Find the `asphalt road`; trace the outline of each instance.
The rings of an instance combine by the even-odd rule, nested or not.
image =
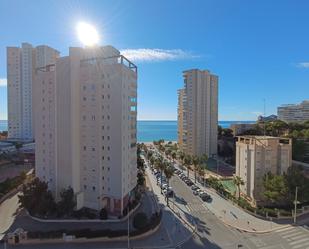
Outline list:
[[[210,248],[215,249],[219,248],[230,249],[234,248],[267,249],[309,249],[309,231],[301,227],[289,227],[273,232],[265,234],[255,234],[243,232],[224,225],[216,216],[211,213],[205,204],[201,201],[199,197],[194,196],[190,188],[185,185],[176,175],[171,179],[171,184],[178,198],[175,199],[185,201],[191,212],[191,214],[195,217],[198,227],[196,235],[191,239],[180,247],[188,249]]]

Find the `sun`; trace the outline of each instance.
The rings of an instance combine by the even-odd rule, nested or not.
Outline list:
[[[99,43],[99,35],[95,27],[87,23],[83,22],[79,22],[76,27],[78,37],[81,42],[86,46],[93,46]]]

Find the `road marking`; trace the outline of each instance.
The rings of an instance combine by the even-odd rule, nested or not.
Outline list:
[[[287,238],[292,237],[296,235],[302,234],[302,232],[300,231],[297,231],[293,232],[289,234],[282,235],[281,237],[286,239]]]
[[[279,229],[275,231],[276,233],[285,234],[289,232],[291,232],[289,231],[296,228],[292,226],[290,226],[285,228]]]
[[[292,249],[296,249],[300,248],[304,246],[308,246],[309,244],[309,242],[307,242],[305,243],[300,245],[294,246],[293,245]]]
[[[292,238],[291,238],[293,241],[301,239],[303,237],[307,237],[308,239],[308,235],[303,234]]]
[[[309,238],[305,238],[300,240],[288,243],[292,246],[303,242],[304,242],[308,241],[309,244],[309,239]]]

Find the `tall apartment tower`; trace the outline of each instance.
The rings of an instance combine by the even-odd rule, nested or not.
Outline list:
[[[62,189],[72,187],[76,195],[78,208],[85,207],[98,210],[104,207],[111,214],[120,215],[126,206],[131,192],[135,187],[137,182],[136,151],[137,78],[137,67],[121,55],[119,51],[109,45],[104,47],[82,48],[70,48],[69,56],[59,58],[54,65],[42,67],[36,70],[35,85],[36,93],[34,99],[35,112],[36,160],[36,175],[41,179],[47,182],[57,199]]]
[[[12,139],[29,140],[33,140],[33,121],[32,98],[33,81],[35,68],[55,63],[56,58],[59,56],[59,52],[54,49],[44,45],[38,46],[34,48],[31,44],[23,43],[21,47],[7,47],[7,68],[8,90],[8,137]]]
[[[183,72],[184,82],[184,89],[179,90],[178,107],[178,124],[180,123],[183,125],[178,125],[178,142],[182,147],[184,152],[191,155],[199,155],[206,154],[210,157],[217,154],[217,140],[218,118],[218,77],[212,74],[207,70],[192,69]]]
[[[178,124],[178,144],[180,149],[183,150],[184,150],[184,145],[183,141],[185,126],[184,121],[184,117],[185,113],[184,113],[185,95],[185,90],[183,89],[179,89],[178,92],[178,111],[177,109],[178,114],[177,118]]]
[[[270,172],[275,175],[280,175],[287,171],[287,170],[292,164],[292,140],[288,138],[284,138],[264,136],[239,136],[236,145],[236,175],[241,177],[245,184],[240,186],[241,192],[252,199],[258,201],[263,199],[262,192],[263,194],[263,178],[266,173]]]

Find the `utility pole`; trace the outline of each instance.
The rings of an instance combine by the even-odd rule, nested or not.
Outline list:
[[[266,128],[265,124],[266,112],[266,102],[265,98],[263,99],[264,105],[264,112],[263,127],[263,132],[265,134],[263,134],[265,138],[266,134]]]
[[[128,217],[127,221],[128,219],[127,226],[128,233],[127,236],[127,248],[130,249],[130,236],[129,238],[130,234],[130,229],[129,231],[130,227],[130,221],[129,223],[130,214],[130,207],[129,209],[130,201],[130,190],[128,194],[129,195],[128,198],[129,196],[128,205],[128,211],[127,213]]]
[[[296,223],[297,208],[297,198],[298,188],[296,185],[295,194],[294,209],[294,223]]]

